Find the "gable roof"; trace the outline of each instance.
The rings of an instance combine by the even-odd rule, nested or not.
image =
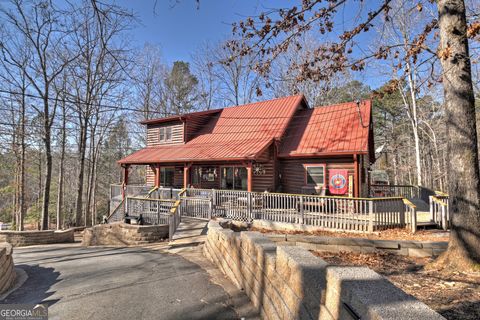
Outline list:
[[[155,146],[142,149],[118,161],[121,164],[148,164],[162,162],[211,161],[220,160],[240,160],[255,159],[276,139],[280,139],[284,134],[293,116],[298,109],[307,107],[304,95],[297,95],[216,110],[204,115],[212,118],[198,133],[195,137],[184,144]],[[157,123],[163,119],[153,119],[151,123]],[[188,114],[177,118],[183,117],[188,119]],[[173,118],[168,121],[177,119]]]
[[[279,157],[293,157],[330,155],[341,154],[369,153],[373,145],[369,146],[369,139],[374,139],[370,132],[371,114],[371,101],[367,100],[359,103],[353,102],[301,110],[296,113],[286,134],[282,141],[279,152]]]
[[[186,120],[199,116],[207,116],[211,114],[215,114],[220,112],[223,110],[221,109],[211,109],[213,110],[209,110],[194,112],[182,115],[173,115],[165,117],[160,118],[148,119],[141,121],[140,120],[140,124],[154,124],[168,122],[176,120]]]

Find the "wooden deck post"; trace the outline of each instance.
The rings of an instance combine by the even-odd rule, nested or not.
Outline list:
[[[371,199],[370,201],[368,201],[369,219],[368,231],[369,233],[373,233],[374,229],[375,215],[373,205],[374,207],[374,203]]]
[[[186,163],[184,166],[184,188],[188,188],[189,183],[190,171],[191,164]]]
[[[447,230],[448,229],[447,220],[447,213],[446,215],[447,210],[445,209],[447,209],[445,205],[441,205],[441,226],[443,230]]]
[[[305,223],[304,218],[304,209],[303,196],[299,196],[299,214],[300,214],[299,218],[299,222],[300,224],[304,224]]]
[[[213,199],[211,198],[210,197],[209,202],[208,215],[208,219],[211,220],[213,215]]]
[[[247,215],[250,220],[253,220],[253,216],[252,211],[253,213],[252,206],[252,193],[248,193],[247,196]]]
[[[155,184],[154,184],[156,188],[160,187],[161,183],[161,178],[160,174],[161,176],[160,164],[157,164],[155,167]]]
[[[123,168],[123,174],[122,191],[122,200],[124,200],[126,196],[126,188],[128,184],[128,175],[129,165],[125,165],[121,167]]]
[[[359,175],[359,170],[358,155],[356,154],[353,155],[354,165],[354,197],[359,197],[360,192]]]
[[[416,206],[415,208],[411,208],[411,222],[412,226],[411,227],[412,233],[416,233],[417,229],[417,211]]]
[[[123,184],[126,185],[128,184],[128,173],[129,167],[130,166],[127,165],[123,166]]]
[[[251,192],[252,190],[252,163],[250,160],[247,165],[247,191]]]
[[[434,207],[433,207],[434,205],[432,196],[429,196],[429,205],[430,217],[430,221],[433,222],[435,221],[434,212]]]

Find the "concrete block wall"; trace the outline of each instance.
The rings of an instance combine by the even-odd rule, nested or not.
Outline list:
[[[34,245],[44,244],[61,243],[70,243],[74,242],[74,229],[68,229],[64,230],[55,231],[57,230],[33,231],[0,231],[0,242],[6,242],[10,243],[14,247]]]
[[[448,242],[444,241],[383,240],[377,240],[361,238],[328,237],[285,233],[287,234],[268,234],[268,237],[281,245],[295,245],[303,247],[309,250],[315,250],[335,252],[346,251],[368,253],[381,251],[399,255],[415,257],[426,257],[437,256],[443,253],[448,247]],[[271,222],[263,220],[254,220],[250,227],[260,229],[274,231],[299,231],[306,232],[315,231],[315,227],[305,226],[288,223],[275,222]],[[223,223],[227,226],[227,221]]]
[[[296,246],[280,246],[258,232],[246,232],[236,233],[231,230],[222,228],[218,223],[211,221],[206,242],[203,249],[204,255],[219,267],[226,276],[247,294],[264,319],[413,319],[445,319],[421,302],[410,296],[373,271],[367,268],[330,266],[323,260],[310,253],[307,249]]]
[[[306,248],[308,250],[313,250],[335,252],[347,251],[352,252],[370,253],[375,252],[386,252],[398,255],[417,257],[426,257],[437,256],[444,252],[448,246],[448,242],[444,242],[397,240],[377,240],[361,238],[324,237],[320,236],[301,235],[291,234],[266,234],[267,237],[280,245],[294,245]]]
[[[13,249],[11,244],[6,243],[2,243],[0,246],[0,294],[4,293],[12,286],[15,279],[16,274],[15,272],[12,254],[13,254]]]
[[[163,225],[148,226],[144,225],[134,225],[126,224],[122,222],[117,223],[96,225],[95,227],[85,229],[82,241],[82,244],[86,246],[97,245],[136,245],[160,241],[168,237],[169,225]]]

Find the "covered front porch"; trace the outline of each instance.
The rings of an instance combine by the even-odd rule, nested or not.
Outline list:
[[[265,165],[252,161],[229,161],[231,162],[213,163],[168,163],[146,164],[146,188],[172,188],[176,189],[189,188],[222,189],[227,190],[260,191],[274,191],[273,173],[268,172],[270,176],[266,176]],[[131,170],[132,164],[122,165],[123,176],[122,185],[126,186],[129,185],[129,173]]]

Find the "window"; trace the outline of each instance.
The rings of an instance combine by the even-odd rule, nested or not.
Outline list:
[[[174,168],[172,167],[161,167],[160,172],[161,186],[166,187],[172,187],[174,184]]]
[[[325,165],[321,164],[321,165],[316,164],[314,165],[304,165],[306,172],[306,184],[309,185],[317,186],[321,186],[325,185]]]
[[[244,167],[223,167],[221,170],[221,189],[238,190],[247,190],[248,184],[247,173],[247,169]]]
[[[192,169],[191,181],[193,185],[200,187],[201,187],[203,181],[204,182],[214,182],[217,176],[217,169],[214,167],[207,167],[194,166]]]
[[[159,141],[164,141],[165,139],[165,127],[164,129],[163,127],[159,129]]]
[[[167,127],[165,128],[166,134],[165,132],[166,140],[167,141],[171,141],[172,137],[172,129],[171,127]]]

